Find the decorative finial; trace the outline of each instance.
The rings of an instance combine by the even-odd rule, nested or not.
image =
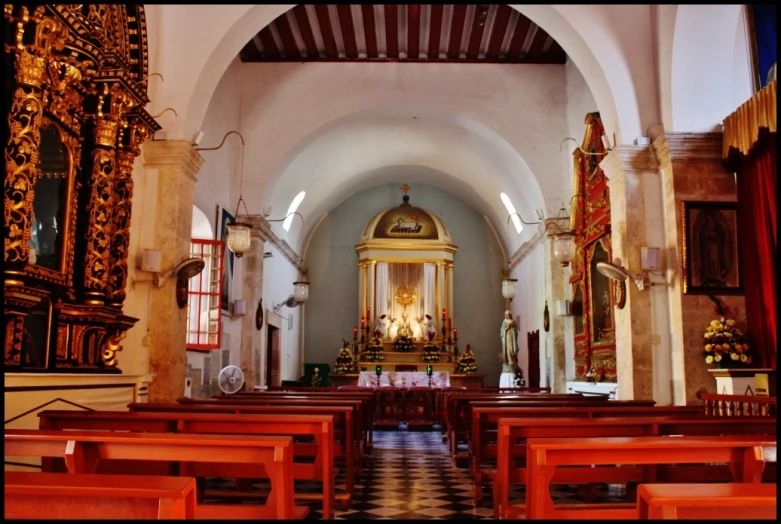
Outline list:
[[[407,184],[406,183],[401,186],[401,188],[404,193],[402,207],[409,207],[409,201],[410,197],[407,195],[408,191],[412,188]]]

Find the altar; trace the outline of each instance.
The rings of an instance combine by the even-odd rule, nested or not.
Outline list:
[[[382,372],[378,383],[376,372],[361,371],[358,380],[358,386],[369,387],[378,387],[386,386],[402,388],[413,387],[429,387],[429,376],[424,372]],[[439,388],[450,386],[450,377],[448,372],[433,372],[431,378],[431,386]]]

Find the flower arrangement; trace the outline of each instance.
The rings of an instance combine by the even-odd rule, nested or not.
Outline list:
[[[382,343],[376,334],[370,341],[370,344],[368,345],[363,353],[363,360],[368,361],[380,361],[385,360],[385,357]]]
[[[400,352],[411,352],[415,349],[413,341],[411,337],[400,335],[394,340],[392,348],[393,348],[393,351]]]
[[[735,327],[735,320],[722,317],[711,321],[704,334],[704,356],[706,364],[716,363],[724,367],[746,365],[752,363],[752,358],[749,354],[750,348],[742,332]]]
[[[469,344],[467,344],[465,352],[459,357],[455,367],[455,373],[473,373],[477,370],[477,366],[475,358],[472,352]]]
[[[428,362],[434,362],[440,360],[440,351],[438,346],[431,341],[428,341],[423,347],[423,353],[422,360]]]
[[[336,374],[340,374],[357,373],[357,367],[353,357],[352,351],[347,347],[340,349],[335,364],[334,369]]]

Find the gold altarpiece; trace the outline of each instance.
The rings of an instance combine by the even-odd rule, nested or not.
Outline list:
[[[376,308],[376,266],[378,262],[423,264],[432,263],[436,265],[435,288],[435,311],[426,312],[436,317],[438,343],[442,341],[441,337],[453,337],[446,322],[453,317],[454,307],[453,286],[454,264],[453,258],[459,247],[452,243],[449,231],[439,217],[422,208],[411,206],[407,193],[410,187],[405,184],[401,187],[405,194],[401,205],[380,212],[367,222],[359,242],[355,246],[359,259],[358,263],[359,271],[358,323],[363,318],[368,326],[373,326],[374,314],[383,314]]]
[[[128,275],[127,266],[133,185],[132,168],[142,143],[161,128],[143,108],[147,105],[148,58],[145,16],[143,5],[4,5],[4,107],[6,112],[4,273],[5,371],[119,373],[116,354],[128,329],[138,320],[122,314]]]
[[[610,200],[607,179],[599,164],[607,153],[601,140],[604,130],[598,113],[589,113],[585,119],[586,130],[581,147],[573,152],[575,172],[572,194],[581,196],[573,199],[570,228],[576,232],[576,253],[573,260],[570,281],[573,297],[575,381],[616,382],[616,350],[613,309],[617,299],[626,295],[625,290],[621,293],[614,283],[596,269],[596,263],[612,261]]]

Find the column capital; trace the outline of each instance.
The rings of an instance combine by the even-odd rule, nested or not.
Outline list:
[[[168,166],[177,167],[184,174],[196,181],[196,175],[200,169],[204,162],[203,158],[189,142],[183,140],[161,141],[147,140],[142,146],[143,158],[144,166],[152,168],[163,166]]]
[[[370,265],[373,269],[376,266],[377,262],[376,260],[368,260],[367,263],[369,267]]]
[[[237,217],[251,226],[251,237],[261,240],[265,242],[267,240],[267,236],[262,233],[265,231],[269,231],[269,222],[261,215],[242,215],[244,216]]]
[[[619,145],[612,150],[599,164],[610,182],[622,175],[628,173],[640,173],[657,172],[659,166],[655,156],[651,148],[647,146]]]
[[[721,162],[723,133],[717,132],[715,133],[664,133],[652,142],[652,148],[661,168],[668,168],[672,162]]]

